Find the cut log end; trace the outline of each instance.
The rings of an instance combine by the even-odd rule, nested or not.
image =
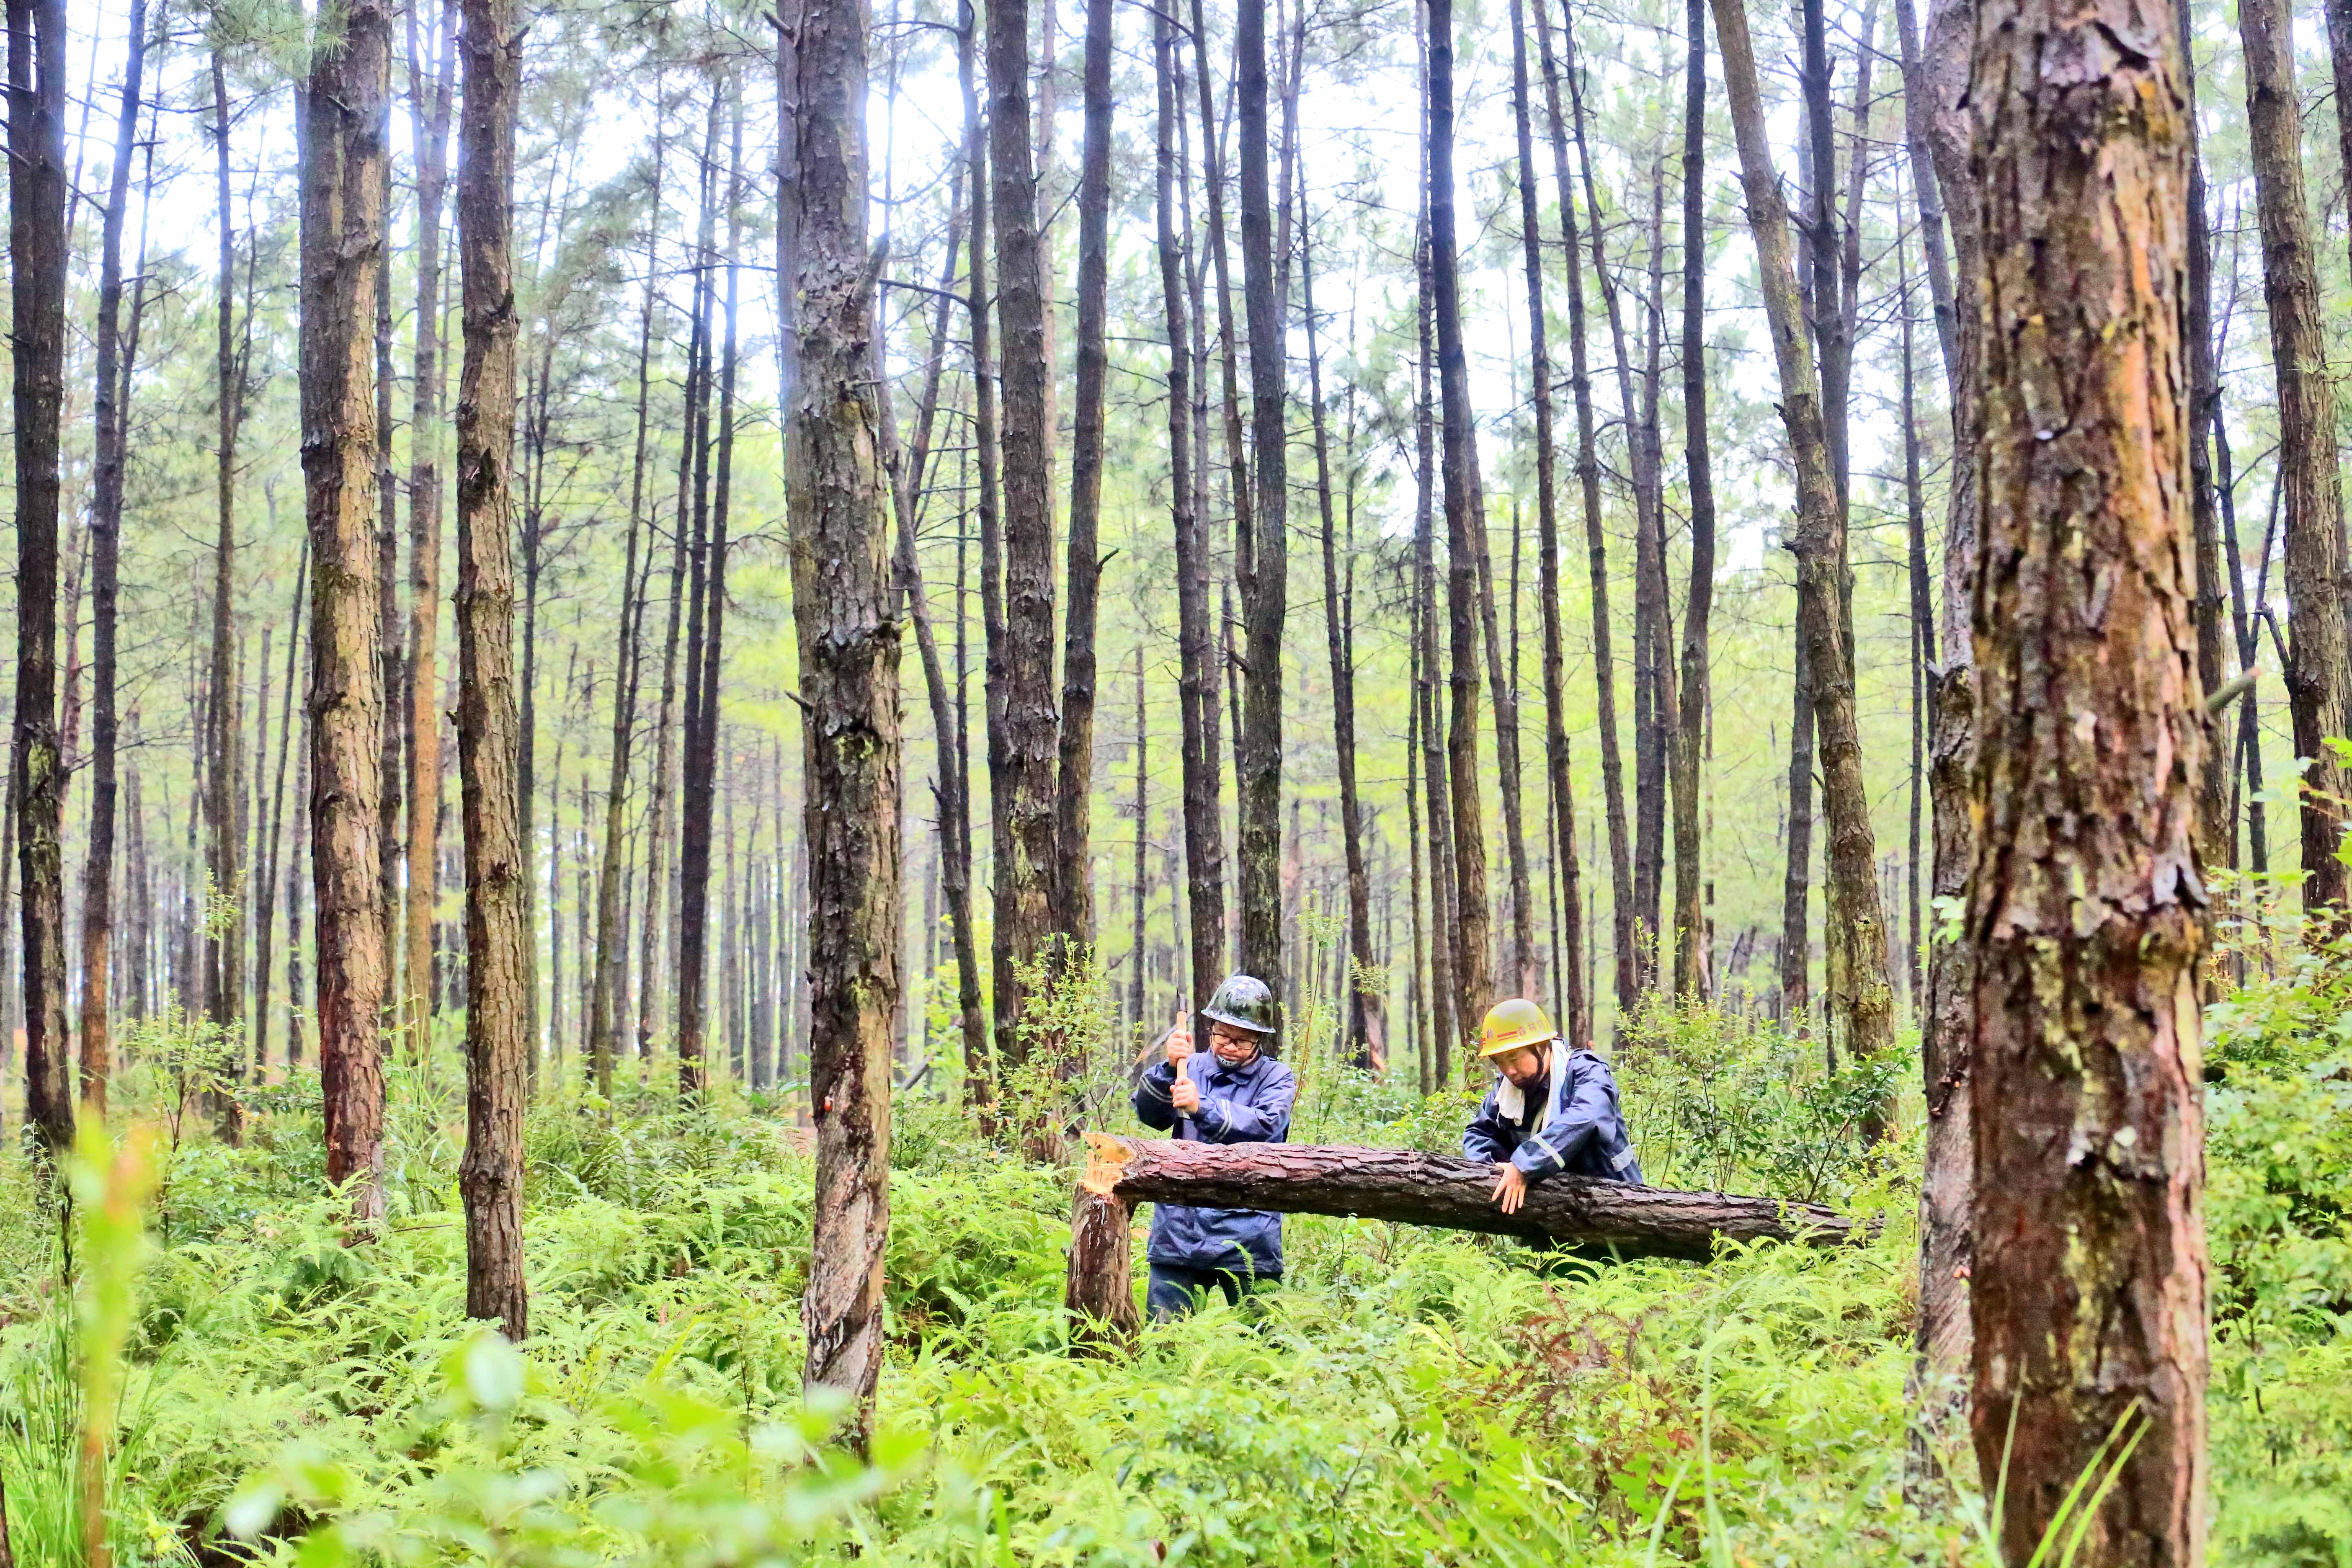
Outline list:
[[[1088,1150],[1088,1163],[1079,1181],[1082,1190],[1099,1197],[1108,1197],[1112,1194],[1135,1152],[1135,1141],[1099,1131],[1089,1131],[1084,1135]]]

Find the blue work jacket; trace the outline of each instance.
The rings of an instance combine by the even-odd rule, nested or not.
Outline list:
[[[1137,1116],[1148,1127],[1173,1131],[1177,1139],[1217,1143],[1286,1142],[1297,1084],[1290,1069],[1264,1053],[1244,1067],[1228,1068],[1211,1052],[1198,1052],[1186,1064],[1201,1096],[1198,1112],[1180,1117],[1172,1100],[1176,1067],[1163,1060],[1144,1073],[1131,1098]],[[1273,1279],[1283,1273],[1280,1215],[1258,1211],[1156,1204],[1148,1251],[1150,1262]]]
[[[1564,1042],[1554,1041],[1546,1079],[1524,1090],[1499,1078],[1464,1134],[1463,1148],[1469,1158],[1498,1163],[1509,1160],[1531,1183],[1562,1171],[1583,1176],[1642,1185],[1643,1179],[1622,1117],[1613,1077],[1606,1063],[1588,1050],[1569,1051]]]

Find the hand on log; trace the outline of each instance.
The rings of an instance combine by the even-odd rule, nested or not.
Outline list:
[[[1635,1186],[1562,1174],[1528,1184],[1518,1211],[1506,1214],[1497,1202],[1496,1167],[1489,1163],[1398,1149],[1278,1144],[1218,1145],[1089,1132],[1090,1163],[1081,1184],[1088,1193],[1128,1200],[1370,1218],[1508,1236],[1629,1258],[1659,1257],[1707,1260],[1718,1241],[1788,1240],[1822,1247],[1862,1238],[1868,1232],[1825,1206],[1762,1198]]]

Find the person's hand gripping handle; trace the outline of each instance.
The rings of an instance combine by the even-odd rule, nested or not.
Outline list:
[[[1176,1071],[1171,1099],[1180,1118],[1178,1137],[1187,1136],[1187,1125],[1199,1110],[1200,1102],[1199,1089],[1191,1076],[1189,1064],[1195,1055],[1186,1013],[1180,1008],[1175,1022],[1165,1041],[1167,1059]]]

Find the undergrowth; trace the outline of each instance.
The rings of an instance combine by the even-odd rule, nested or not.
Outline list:
[[[1642,1019],[1619,1053],[1627,1106],[1652,1179],[1812,1196],[1885,1221],[1874,1241],[1827,1254],[1762,1246],[1700,1265],[1569,1263],[1510,1243],[1360,1221],[1293,1217],[1280,1291],[1145,1333],[1129,1359],[1074,1359],[1060,1301],[1071,1175],[982,1142],[945,1091],[898,1107],[887,1274],[891,1352],[874,1465],[851,1463],[825,1441],[833,1412],[802,1403],[799,1299],[809,1238],[810,1162],[786,1115],[723,1086],[692,1112],[638,1089],[604,1106],[571,1083],[545,1083],[528,1129],[532,1341],[519,1352],[465,1320],[450,1052],[398,1065],[394,1081],[391,1216],[374,1241],[347,1247],[323,1177],[314,1093],[256,1092],[241,1149],[168,1126],[156,1143],[151,1254],[139,1262],[104,1485],[109,1542],[118,1563],[681,1563],[834,1561],[955,1564],[1990,1563],[1964,1444],[1929,1440],[1946,1467],[1920,1471],[1905,1391],[1915,1285],[1916,1090],[1895,1148],[1860,1149],[1852,1108],[1878,1089],[1760,1024],[1694,1011]],[[2254,974],[2210,1016],[2210,1196],[2216,1328],[2211,1415],[2217,1563],[2340,1564],[2352,1552],[2352,956],[2326,949]],[[82,1568],[71,1450],[84,1416],[75,1370],[82,1321],[25,1161],[0,1159],[0,1469],[20,1563]],[[1303,1137],[1447,1147],[1465,1110],[1460,1094],[1423,1100],[1340,1065],[1324,1030],[1293,1053],[1312,1100]]]

